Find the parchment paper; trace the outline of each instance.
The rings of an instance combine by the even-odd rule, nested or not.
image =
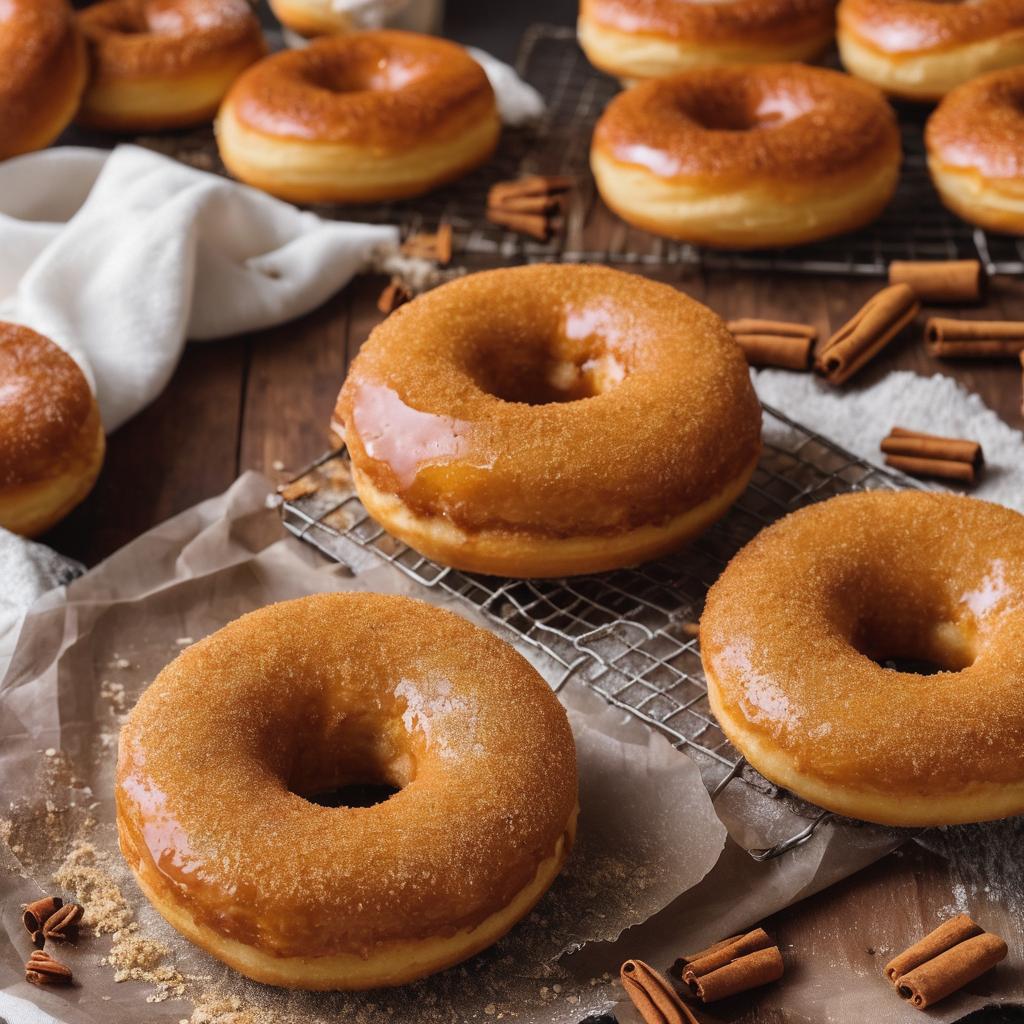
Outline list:
[[[0,1013],[12,1023],[59,1020],[68,1024],[289,1024],[293,1021],[478,1021],[571,1022],[613,1006],[623,1022],[637,1020],[614,980],[620,961],[634,955],[665,969],[678,954],[732,933],[851,874],[905,841],[905,834],[846,824],[826,825],[807,845],[773,862],[758,864],[724,831],[692,762],[637,719],[610,707],[581,681],[572,679],[559,690],[571,718],[580,756],[582,812],[578,845],[564,874],[534,912],[498,945],[462,966],[402,990],[363,995],[290,993],[250,983],[180,939],[148,906],[116,853],[111,792],[118,725],[143,687],[182,647],[261,604],[322,590],[361,589],[401,592],[447,604],[391,567],[365,568],[356,576],[283,533],[264,478],[248,473],[228,492],[157,527],[66,588],[44,595],[25,622],[9,670],[0,684],[0,807],[6,820],[0,850]],[[839,963],[831,950],[784,950],[791,973],[761,998],[795,1020],[921,1022],[921,1015],[896,998],[876,962]],[[61,887],[82,897],[99,921],[65,955],[80,983],[70,990],[35,989],[23,980],[23,963],[31,948],[20,921],[20,904]],[[928,1014],[935,1021],[950,1021],[987,1002],[985,983]],[[989,986],[1003,1000],[1021,995],[1020,976],[1004,965]],[[562,671],[528,647],[525,653],[554,686]],[[770,834],[772,822],[730,823],[732,833]],[[473,611],[458,602],[453,609],[473,619]]]

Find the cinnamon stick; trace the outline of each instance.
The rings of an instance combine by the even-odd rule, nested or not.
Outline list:
[[[987,281],[981,263],[976,260],[959,260],[955,261],[891,261],[889,268],[889,284],[908,284],[920,300],[928,302],[972,302],[981,298]]]
[[[535,238],[543,242],[548,241],[560,226],[559,216],[563,210],[568,191],[573,183],[573,179],[563,176],[530,175],[513,181],[500,182],[491,187],[488,194],[486,216],[492,223]]]
[[[976,470],[982,467],[984,459],[982,447],[977,441],[944,437],[915,431],[900,427],[893,427],[889,435],[881,443],[881,451],[887,454],[936,459],[970,463]]]
[[[960,914],[942,924],[916,943],[890,961],[886,966],[884,971],[888,979],[895,984],[898,978],[969,938],[982,934],[983,929],[966,914]]]
[[[55,896],[45,896],[30,903],[23,905],[23,922],[25,927],[31,934],[41,930],[48,919],[57,911],[63,907],[63,901],[61,897]]]
[[[497,225],[532,237],[542,242],[550,240],[556,226],[551,220],[542,214],[529,214],[513,212],[489,208],[486,214],[488,220]]]
[[[567,176],[553,175],[529,175],[510,181],[496,183],[488,192],[487,207],[501,208],[507,201],[537,196],[548,197],[566,192],[573,186],[573,179]]]
[[[442,221],[435,233],[419,233],[411,235],[402,243],[401,250],[403,254],[420,258],[433,260],[443,265],[448,264],[451,260],[453,252],[453,231],[450,223]]]
[[[893,455],[885,458],[885,465],[911,476],[930,477],[955,481],[970,485],[976,482],[976,474],[974,468],[968,463],[956,461]]]
[[[391,313],[412,298],[412,294],[399,277],[392,277],[378,298],[377,307],[380,312],[386,315]]]
[[[814,343],[817,337],[817,330],[811,325],[752,319],[742,319],[728,322],[727,326],[742,349],[751,366],[770,366],[801,370],[809,369]]]
[[[814,369],[833,385],[842,384],[874,357],[913,320],[920,308],[920,304],[909,285],[899,284],[888,287],[875,295],[817,351]]]
[[[1024,322],[1004,321],[971,321],[934,317],[927,321],[925,331],[927,347],[931,355],[941,358],[1011,358],[1024,351]]]
[[[688,986],[695,977],[706,974],[728,964],[732,961],[749,953],[769,948],[774,944],[764,929],[758,928],[713,946],[689,961],[683,972],[683,980]]]
[[[994,934],[984,932],[966,939],[896,979],[897,992],[918,1009],[925,1009],[956,991],[993,967],[1005,958],[1008,952],[1006,943]]]
[[[778,946],[757,950],[713,971],[695,978],[690,985],[691,990],[706,1003],[716,1001],[780,979],[784,972],[784,964]]]
[[[700,1024],[699,1020],[680,998],[667,980],[645,962],[638,960],[628,960],[620,967],[620,979],[625,991],[646,1024]]]

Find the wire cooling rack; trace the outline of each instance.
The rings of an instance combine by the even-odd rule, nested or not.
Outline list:
[[[588,167],[591,130],[603,109],[620,88],[617,82],[593,69],[577,45],[572,28],[534,24],[524,35],[517,64],[520,74],[545,97],[548,112],[536,127],[504,130],[498,150],[487,165],[446,187],[414,200],[362,206],[320,205],[310,207],[326,218],[397,224],[405,234],[431,228],[443,220],[452,225],[460,258],[465,260],[513,262],[546,261],[595,262],[651,268],[683,265],[710,269],[769,270],[826,274],[885,276],[890,260],[979,258],[990,273],[1024,274],[1024,241],[974,229],[945,210],[932,186],[925,163],[922,108],[910,104],[899,107],[906,159],[899,190],[886,212],[870,227],[820,243],[782,250],[742,253],[719,252],[670,241],[630,227],[608,211],[598,196]],[[576,180],[565,219],[565,229],[548,243],[537,242],[490,224],[485,217],[486,195],[492,184],[528,173],[567,174]],[[226,174],[210,126],[189,131],[137,137],[136,142],[208,171]],[[75,128],[64,141],[102,145],[109,137]]]
[[[439,565],[394,539],[369,517],[354,491],[345,450],[328,454],[281,491],[283,525],[332,559],[349,565],[370,553],[426,588],[438,590],[466,602],[554,660],[563,670],[562,684],[574,675],[599,692],[605,699],[663,733],[695,760],[710,791],[717,798],[733,780],[743,780],[760,801],[784,797],[783,834],[769,845],[749,851],[756,860],[769,860],[806,841],[829,814],[781,792],[750,768],[721,732],[710,710],[695,629],[707,591],[734,553],[766,525],[803,505],[853,490],[906,488],[910,481],[863,461],[770,408],[765,408],[765,451],[748,488],[727,516],[681,553],[642,566],[599,575],[553,580],[519,580],[470,574]]]

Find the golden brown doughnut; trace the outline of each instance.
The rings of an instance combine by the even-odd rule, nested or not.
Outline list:
[[[901,161],[900,135],[894,112],[876,88],[837,72],[795,64],[702,69],[641,83],[615,97],[601,116],[592,139],[591,164],[600,194],[609,207],[630,223],[649,231],[694,243],[731,248],[782,246],[812,241],[862,226],[878,216],[896,189]]]
[[[352,31],[355,27],[349,14],[332,0],[269,0],[271,9],[282,25],[301,36],[309,38],[317,36]]]
[[[146,690],[121,733],[117,777],[117,819],[121,850],[150,902],[184,936],[247,976],[269,984],[311,989],[358,989],[402,984],[452,965],[491,945],[531,909],[560,871],[573,842],[577,812],[576,750],[565,711],[543,679],[510,645],[452,613],[405,597],[352,593],[318,595],[266,607],[242,617],[181,653]],[[357,782],[396,786],[399,792],[372,807],[322,806],[306,799]]]
[[[76,26],[73,12],[65,0],[5,0],[0,6],[0,159],[43,148],[51,143],[72,120],[85,87],[88,70],[84,42]]]
[[[481,66],[455,43],[410,32],[370,31],[320,39],[303,49],[274,54],[250,69],[233,85],[217,119],[217,139],[224,165],[240,180],[276,195],[296,202],[360,202],[414,196],[459,177],[486,160],[497,145],[500,127],[493,90]]]
[[[700,626],[701,651],[713,711],[727,737],[766,778],[831,811],[891,825],[924,826],[984,820],[1024,812],[1024,515],[968,497],[907,491],[846,494],[797,511],[766,529],[737,554],[709,593]],[[882,667],[887,659],[927,660],[941,670],[928,675]]]
[[[581,0],[578,25],[579,42],[592,64],[610,74],[628,81],[663,76],[695,68],[733,64],[766,63],[812,60],[829,47],[835,33],[834,0],[629,0]]]
[[[245,0],[102,0],[78,13],[79,24],[89,43],[94,73],[77,120],[92,127],[121,132],[150,131],[190,126],[211,120],[233,80],[248,66],[265,54],[266,48],[257,17]]]
[[[929,118],[926,129],[928,164],[932,179],[945,205],[965,219],[990,230],[1024,234],[1024,67],[988,74],[959,86],[947,96]]]
[[[917,100],[936,100],[961,83],[986,72],[1024,63],[1024,5],[1018,0],[971,0],[962,3],[945,0],[840,0],[837,39],[843,64],[850,72],[878,86],[891,95]]]
[[[26,536],[36,536],[53,526],[85,498],[99,474],[105,451],[105,438],[97,405],[85,376],[75,362],[51,340],[25,327],[0,321],[0,526]]]
[[[334,414],[348,446],[359,496],[372,516],[390,532],[426,556],[460,569],[519,577],[548,577],[601,571],[652,559],[682,545],[722,515],[745,487],[760,453],[760,410],[741,351],[718,316],[667,285],[606,268],[569,264],[516,267],[473,274],[428,292],[399,309],[375,329],[352,364]]]

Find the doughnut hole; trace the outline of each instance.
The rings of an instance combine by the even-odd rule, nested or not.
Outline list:
[[[577,401],[608,393],[624,380],[628,373],[628,356],[623,350],[622,339],[606,315],[595,315],[593,309],[569,314],[564,323],[550,333],[491,339],[470,353],[468,364],[469,374],[478,386],[488,394],[507,402],[536,406]]]
[[[726,132],[746,132],[780,127],[809,112],[814,107],[814,99],[795,88],[784,90],[765,90],[753,82],[739,80],[725,83],[725,88],[702,89],[695,93],[691,92],[678,97],[679,107],[683,115],[707,131]]]
[[[311,84],[326,91],[340,95],[364,92],[386,92],[397,91],[424,77],[423,67],[401,59],[398,55],[373,61],[357,60],[346,61],[338,60],[333,53],[320,52],[317,59],[305,70],[304,77]]]

